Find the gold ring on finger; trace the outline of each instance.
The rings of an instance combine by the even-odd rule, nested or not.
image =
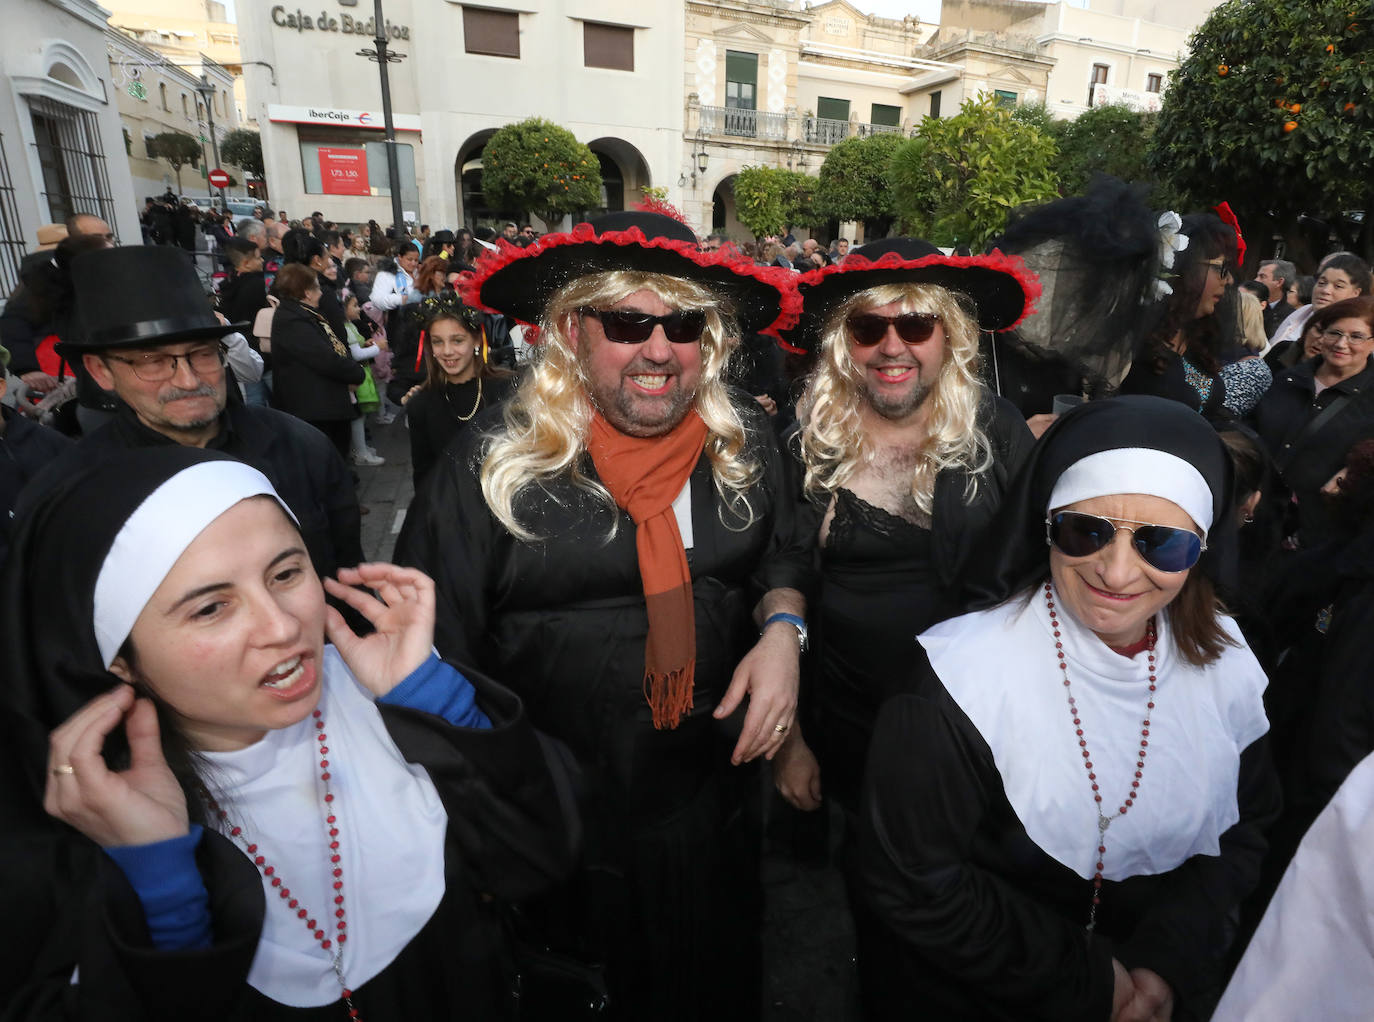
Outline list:
[[[775,726],[775,732],[780,734],[784,733],[789,730],[790,726],[789,724],[780,723]]]
[[[51,773],[58,776],[67,775],[74,775],[76,771],[74,767],[70,764],[59,764],[51,768]]]

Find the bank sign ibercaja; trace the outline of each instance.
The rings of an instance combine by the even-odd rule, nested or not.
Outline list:
[[[327,9],[321,10],[317,16],[307,14],[298,8],[293,11],[282,5],[277,5],[271,8],[271,18],[275,26],[294,29],[299,32],[310,31],[319,31],[375,37],[375,18],[359,19],[343,12],[334,17]],[[409,26],[395,25],[386,19],[384,26],[387,40],[409,40]],[[341,6],[356,6],[356,0],[340,0]]]

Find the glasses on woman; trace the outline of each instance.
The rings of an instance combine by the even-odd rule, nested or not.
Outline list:
[[[162,382],[175,377],[177,361],[184,361],[197,376],[213,375],[226,365],[226,349],[220,344],[202,346],[180,354],[158,353],[148,353],[136,358],[129,358],[107,354],[105,358],[128,365],[139,379],[145,382]]]
[[[902,342],[909,344],[918,344],[930,339],[940,318],[937,314],[929,313],[910,312],[895,316],[883,316],[872,313],[853,314],[846,319],[846,327],[854,343],[864,347],[870,347],[881,343],[890,327],[894,328]]]
[[[1348,333],[1333,329],[1328,329],[1323,331],[1321,335],[1327,344],[1334,345],[1345,341],[1350,346],[1358,346],[1369,342],[1372,338],[1370,334],[1354,333]]]
[[[1129,531],[1132,535],[1132,545],[1143,560],[1153,568],[1166,573],[1178,573],[1191,568],[1198,560],[1205,545],[1199,536],[1191,530],[1123,519],[1112,520],[1080,512],[1060,511],[1047,518],[1047,540],[1068,557],[1087,557],[1104,549],[1111,543],[1117,531]],[[1122,523],[1133,528],[1124,528],[1118,523]]]
[[[671,343],[680,344],[694,343],[700,340],[706,324],[706,314],[704,310],[678,310],[662,316],[656,316],[632,310],[600,310],[589,307],[579,308],[579,315],[600,320],[605,337],[612,342],[630,344],[641,343],[649,339],[656,326],[662,326],[666,337]]]
[[[1229,263],[1224,260],[1218,260],[1216,261],[1205,261],[1202,265],[1217,273],[1219,279],[1224,281],[1234,279],[1234,275],[1233,270]]]

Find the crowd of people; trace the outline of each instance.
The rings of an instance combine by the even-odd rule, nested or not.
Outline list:
[[[1246,240],[1228,207],[1183,216],[1147,208],[1138,190],[1104,178],[1085,193],[1018,214],[987,253],[946,252],[923,240],[703,239],[660,207],[610,213],[566,231],[341,231],[319,214],[215,220],[228,273],[212,298],[179,244],[119,247],[105,223],[80,216],[30,258],[0,321],[15,389],[0,432],[0,586],[5,899],[25,945],[4,958],[5,1019],[147,1019],[199,1013],[251,1019],[759,1019],[762,1009],[762,774],[793,813],[831,812],[856,943],[857,1018],[1091,1020],[1358,1018],[1369,998],[1374,951],[1353,937],[1370,910],[1365,838],[1374,716],[1365,628],[1374,609],[1374,278],[1358,255],[1334,251],[1320,260],[1307,304],[1295,264],[1270,258],[1242,285]],[[388,564],[363,561],[356,467],[379,464],[368,437],[399,419],[409,431],[416,493]]]

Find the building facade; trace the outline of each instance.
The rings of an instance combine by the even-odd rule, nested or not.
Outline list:
[[[698,230],[744,236],[734,212],[733,179],[744,166],[767,165],[816,172],[831,148],[845,138],[883,132],[911,133],[926,116],[950,116],[967,97],[990,94],[1009,104],[1044,103],[1058,117],[1073,117],[1095,102],[1124,101],[1148,108],[1157,102],[1187,40],[1189,10],[1200,19],[1216,0],[1158,0],[1142,5],[1093,0],[1093,10],[1027,0],[945,0],[941,25],[866,15],[849,0],[695,0],[649,5],[627,0],[486,0],[387,0],[384,29],[403,60],[390,66],[402,205],[408,219],[446,226],[500,224],[505,212],[488,207],[481,193],[482,150],[490,136],[503,125],[537,115],[568,128],[597,154],[606,186],[601,209],[632,206],[646,187],[662,188]],[[372,8],[363,0],[325,0],[325,8],[307,11],[270,0],[239,0],[238,27],[247,93],[246,119],[261,125],[272,202],[294,215],[320,209],[339,222],[391,221],[390,193],[376,65],[357,53],[372,47]],[[1165,22],[1124,15],[1123,7],[1147,9]]]
[[[680,59],[683,28],[681,7],[620,0],[554,0],[538,3],[485,0],[480,7],[446,0],[387,0],[384,17],[391,47],[405,58],[389,66],[402,204],[407,220],[445,225],[497,223],[504,212],[486,207],[480,189],[482,151],[488,139],[502,126],[536,115],[564,126],[598,156],[605,185],[603,208],[619,209],[638,201],[643,188],[675,182],[683,134],[683,101],[674,78],[660,72]],[[294,216],[319,209],[340,223],[391,222],[391,203],[377,66],[356,51],[372,48],[372,7],[353,0],[326,0],[325,9],[306,12],[267,0],[240,0],[237,9],[249,114],[260,126],[272,204]]]
[[[229,73],[234,79],[233,99],[237,121],[244,122],[245,96],[242,80],[238,28],[229,18],[225,5],[219,0],[112,0],[109,23],[112,28],[162,56],[167,64],[198,74],[201,61],[206,57]]]
[[[1008,105],[1043,103],[1056,118],[1073,118],[1094,104],[1118,102],[1154,110],[1186,47],[1188,34],[1216,1],[1127,3],[1122,0],[1093,0],[1091,9],[1027,0],[944,0],[939,26],[908,18],[898,21],[866,15],[846,0],[834,0],[813,6],[781,0],[686,0],[685,123],[681,203],[695,224],[740,239],[748,236],[734,214],[733,179],[742,167],[762,165],[817,172],[831,146],[847,137],[890,131],[910,134],[925,117],[951,116],[966,99],[990,95]],[[1166,20],[1155,21],[1122,13],[1123,7]],[[856,225],[840,225],[842,233],[853,238]]]
[[[139,240],[140,230],[128,164],[125,160],[121,127],[109,77],[105,34],[108,11],[90,0],[30,0],[6,7],[5,32],[0,34],[0,300],[16,285],[20,257],[35,246],[38,227],[85,211],[102,216],[122,241]]]
[[[910,17],[899,20],[866,15],[846,0],[835,0],[814,6],[768,0],[687,0],[684,73],[686,125],[680,176],[681,208],[700,231],[716,230],[738,241],[749,236],[736,217],[733,183],[738,172],[746,166],[776,166],[816,174],[830,149],[845,138],[881,133],[909,133],[922,116],[901,91],[916,75],[960,70],[919,53],[937,27]]]
[[[123,131],[123,142],[135,194],[140,199],[170,191],[180,194],[207,196],[213,191],[206,182],[206,174],[214,165],[214,148],[211,144],[212,130],[217,144],[227,132],[238,127],[238,113],[233,93],[236,78],[229,70],[202,55],[184,67],[112,28],[106,34],[109,76]],[[199,140],[202,152],[196,167],[182,167],[179,175],[154,149],[153,140],[164,132],[181,132]],[[243,171],[237,172],[239,184],[226,190],[227,195],[244,195]]]

